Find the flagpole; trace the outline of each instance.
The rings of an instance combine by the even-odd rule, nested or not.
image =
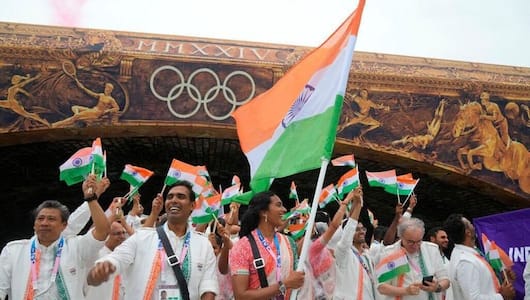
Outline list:
[[[135,187],[131,190],[124,196],[122,197],[128,199],[130,195],[131,195],[138,191],[140,186],[137,186]]]
[[[168,185],[164,184],[162,189],[160,193],[162,196],[164,192],[167,186]]]
[[[105,149],[104,156],[104,163],[105,161],[104,170],[104,177],[107,178],[107,162],[106,155],[106,151]]]
[[[305,263],[308,255],[311,238],[312,230],[318,207],[319,203],[319,198],[321,193],[325,175],[329,161],[328,159],[322,157],[322,161],[319,175],[316,186],[312,204],[311,208],[311,212],[309,218],[306,222],[306,229],[297,268],[297,271],[301,272],[304,271]],[[297,299],[298,289],[292,291],[290,299],[292,300]]]
[[[419,182],[420,178],[418,178],[416,182],[416,184],[413,189],[409,193],[407,197],[403,203],[403,207],[409,199],[412,194],[414,193],[414,189],[415,187]]]
[[[408,201],[410,197],[413,193],[413,190],[411,190],[411,193],[410,191],[407,197],[403,203],[402,205],[404,206]]]
[[[396,181],[396,193],[398,201],[398,204],[401,204],[399,193],[399,186]]]

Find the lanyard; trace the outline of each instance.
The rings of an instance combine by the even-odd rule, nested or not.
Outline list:
[[[419,273],[417,274],[422,274],[422,276],[427,276],[428,274],[428,272],[422,253],[420,248],[419,253],[419,267],[414,260],[415,259],[409,259],[408,254],[407,257],[407,261],[408,259],[410,265]],[[429,300],[433,300],[434,298],[434,296],[432,292],[428,292]]]
[[[185,238],[184,242],[179,258],[179,264],[183,265],[183,263],[188,251],[190,243],[190,232],[187,232]],[[159,254],[160,252],[160,260],[161,270],[163,271],[165,263],[164,262],[164,257],[166,257],[164,248],[161,240],[159,240],[158,249]]]
[[[363,258],[360,253],[358,253],[352,246],[352,251],[358,259],[359,259],[360,263],[365,270],[371,282],[372,294],[375,298],[376,293],[375,292],[374,283],[375,279],[373,278],[372,273],[369,267],[369,266]],[[361,283],[358,289],[363,291],[364,287]],[[359,274],[359,278],[361,279],[363,275],[361,274]],[[359,299],[362,295],[361,293],[360,297],[358,296]]]
[[[33,289],[36,289],[38,276],[39,274],[41,254],[41,250],[37,248],[36,242],[36,238],[34,238],[31,247],[30,251],[31,269],[31,277]],[[55,282],[58,273],[60,260],[64,243],[64,239],[65,238],[61,237],[58,244],[55,256],[55,259],[50,280],[52,284]]]
[[[360,263],[365,270],[371,280],[373,281],[372,275],[368,266],[366,262],[360,254],[352,248],[352,251],[358,259]]]
[[[257,229],[257,234],[260,241],[264,247],[269,253],[272,257],[276,257],[276,280],[280,282],[281,276],[281,258],[280,247],[278,237],[276,233],[274,233],[274,242],[276,249],[277,254],[274,254],[271,247],[259,229]]]

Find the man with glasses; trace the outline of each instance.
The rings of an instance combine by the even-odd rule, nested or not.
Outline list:
[[[461,214],[451,214],[444,223],[444,227],[451,241],[456,244],[452,252],[449,267],[449,274],[452,284],[452,299],[466,300],[475,299],[515,299],[515,291],[511,283],[507,280],[500,283],[489,263],[482,257],[475,247],[476,238],[474,226]]]
[[[442,299],[442,292],[449,288],[450,284],[447,270],[440,256],[439,250],[437,245],[429,242],[421,242],[424,235],[424,222],[417,218],[409,218],[401,221],[397,228],[397,234],[400,239],[395,243],[385,248],[381,258],[380,264],[386,263],[385,257],[396,256],[406,257],[406,262],[403,266],[406,272],[391,278],[378,284],[378,291],[385,296],[384,299],[394,299],[398,297],[403,300],[433,300]],[[390,269],[393,264],[389,264]]]
[[[86,297],[87,300],[98,300],[107,299],[116,300],[123,299],[123,283],[120,275],[113,276],[107,281],[98,286],[89,286]],[[109,236],[105,242],[105,246],[99,251],[99,256],[100,258],[110,253],[127,238],[127,232],[120,222],[114,220],[111,225]]]

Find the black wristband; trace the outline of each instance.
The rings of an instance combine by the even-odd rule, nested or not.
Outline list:
[[[92,195],[86,198],[83,199],[87,202],[90,202],[98,199],[98,197],[94,192]]]

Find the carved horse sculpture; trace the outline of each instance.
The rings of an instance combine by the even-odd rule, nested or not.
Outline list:
[[[530,153],[523,144],[515,141],[511,141],[505,146],[492,122],[480,117],[483,113],[481,105],[477,102],[472,102],[461,106],[459,111],[456,116],[452,132],[454,137],[468,136],[467,144],[457,150],[457,157],[461,167],[469,174],[473,170],[481,170],[483,166],[490,171],[502,172],[511,179],[519,181],[519,187],[526,193],[530,193]],[[482,162],[475,162],[473,158],[477,156],[482,157]]]

